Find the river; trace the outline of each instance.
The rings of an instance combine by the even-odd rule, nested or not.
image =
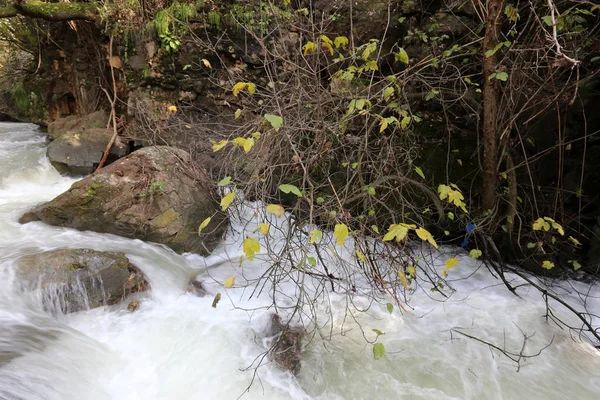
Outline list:
[[[48,226],[38,222],[21,225],[16,220],[34,204],[49,200],[67,189],[75,180],[58,175],[45,157],[45,138],[33,124],[1,123],[0,128],[0,400],[211,399],[367,399],[600,399],[600,353],[589,343],[545,320],[544,302],[536,291],[522,289],[520,298],[512,295],[478,263],[457,249],[445,248],[435,254],[442,266],[444,259],[457,252],[461,264],[449,274],[454,293],[446,302],[422,289],[412,294],[409,311],[388,313],[385,305],[376,304],[354,318],[347,316],[346,297],[332,292],[315,307],[325,315],[324,333],[308,336],[301,369],[297,378],[266,361],[256,372],[251,366],[270,344],[261,336],[270,316],[268,293],[249,299],[252,278],[266,268],[260,256],[241,270],[236,260],[241,256],[240,241],[244,229],[252,232],[255,226],[246,226],[228,234],[223,243],[209,258],[176,254],[162,246],[115,236]],[[126,311],[127,304],[64,315],[44,311],[39,294],[23,292],[13,276],[17,257],[57,248],[82,248],[124,252],[147,276],[151,287],[136,312]],[[600,314],[600,287],[565,281],[558,290],[576,307],[584,307],[579,293],[588,294],[588,310]],[[455,328],[514,352],[541,353],[517,364],[486,345],[452,332]],[[205,283],[212,296],[197,297],[184,291],[187,280],[196,274]],[[384,332],[378,340],[386,345],[387,354],[377,361],[373,357],[371,342],[377,337],[372,328]],[[220,285],[231,275],[236,276],[236,287],[226,290]],[[557,315],[576,324],[574,318],[557,305]],[[224,293],[216,309],[211,306],[216,292]],[[368,298],[353,297],[354,304],[368,304]],[[523,349],[523,333],[530,336]],[[261,206],[249,203],[248,208]]]

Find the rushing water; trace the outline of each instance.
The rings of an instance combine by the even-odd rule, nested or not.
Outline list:
[[[334,329],[312,337],[304,352],[301,372],[297,378],[267,362],[256,371],[247,368],[269,347],[261,335],[272,312],[267,295],[248,300],[250,290],[243,287],[243,279],[257,275],[265,268],[260,259],[240,269],[236,261],[241,253],[240,237],[256,228],[256,222],[238,228],[211,257],[180,256],[161,246],[114,236],[47,226],[41,223],[19,224],[16,219],[34,204],[48,200],[66,190],[74,180],[59,176],[45,157],[45,139],[33,125],[0,123],[0,399],[99,399],[235,399],[244,394],[244,398],[263,399],[596,399],[600,398],[600,352],[544,319],[544,303],[537,293],[522,291],[520,297],[511,296],[487,271],[460,253],[460,267],[452,270],[454,295],[444,303],[424,290],[412,295],[410,312],[389,314],[384,306],[375,305],[355,320],[346,315],[345,297],[333,294],[317,307],[327,312]],[[23,293],[14,277],[14,262],[19,256],[57,248],[88,248],[104,251],[122,251],[147,274],[152,290],[144,295],[140,309],[132,313],[123,305],[65,315],[51,315],[43,311],[39,295]],[[450,333],[453,327],[519,354],[523,344],[523,334],[530,335],[523,352],[531,355],[551,343],[539,356],[523,360],[519,366],[484,344]],[[563,282],[563,294],[577,307],[583,306],[577,292],[587,293],[589,310],[600,312],[600,289],[575,282]],[[187,279],[198,274],[213,295],[221,290],[224,296],[216,308],[211,307],[213,296],[201,298],[184,292]],[[374,328],[386,332],[379,340],[386,345],[386,357],[374,361],[371,347],[364,339],[375,340]],[[229,275],[236,275],[236,287],[225,292],[220,285]],[[438,253],[440,266],[454,248]],[[576,323],[565,311],[557,306],[556,314]],[[354,303],[367,302],[357,296]]]

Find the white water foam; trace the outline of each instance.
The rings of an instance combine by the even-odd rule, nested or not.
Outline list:
[[[517,298],[477,262],[455,248],[445,248],[434,255],[441,270],[446,258],[458,254],[460,266],[450,272],[450,282],[456,293],[446,301],[425,289],[411,295],[409,312],[388,314],[385,305],[371,304],[366,296],[353,296],[354,306],[364,306],[369,311],[349,314],[346,295],[331,293],[316,306],[324,328],[307,342],[298,378],[267,362],[256,371],[246,368],[265,352],[268,344],[261,336],[272,312],[268,288],[263,295],[249,299],[254,279],[270,267],[260,254],[255,261],[238,266],[242,239],[255,230],[259,221],[253,209],[263,212],[260,204],[246,203],[245,224],[236,224],[221,248],[208,258],[178,255],[163,246],[120,237],[47,226],[38,222],[20,225],[16,219],[33,204],[51,199],[68,188],[74,180],[59,176],[46,160],[44,137],[30,124],[0,124],[0,399],[14,400],[123,399],[235,399],[239,397],[251,399],[368,399],[373,398],[424,399],[600,399],[600,354],[588,343],[544,320],[545,304],[537,292],[521,289]],[[14,278],[14,261],[22,255],[64,247],[124,252],[147,275],[151,288],[136,312],[126,311],[126,304],[54,317],[44,312],[39,298],[19,291]],[[519,371],[514,363],[485,345],[452,332],[454,328],[517,353],[522,350],[523,334],[530,335],[523,352],[533,354],[551,343],[539,356],[522,361]],[[576,282],[562,282],[574,307],[583,307],[577,292],[588,293],[590,312],[600,313],[600,289]],[[213,296],[199,298],[183,291],[189,278],[197,274],[212,295],[220,292],[224,295],[216,308],[212,307]],[[388,350],[384,358],[374,361],[370,342],[376,339],[373,327],[386,333],[379,338]],[[228,276],[236,276],[236,287],[224,291],[222,284]],[[556,314],[575,323],[572,317],[557,305]],[[350,256],[351,245],[338,251]],[[282,244],[273,228],[273,243]],[[307,279],[307,291],[315,283]],[[277,222],[285,228],[283,217]]]

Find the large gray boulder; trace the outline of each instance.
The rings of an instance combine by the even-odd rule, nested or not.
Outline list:
[[[82,117],[70,117],[59,119],[49,124],[48,129],[48,135],[51,140],[47,149],[47,155],[53,166],[61,173],[72,175],[86,175],[92,173],[100,161],[113,133],[112,129],[107,129],[108,115],[103,111],[99,111]],[[109,162],[126,155],[129,151],[129,147],[117,139],[109,151]]]
[[[49,311],[55,313],[69,313],[118,303],[131,293],[146,290],[147,284],[140,270],[130,263],[127,257],[121,253],[100,252],[88,249],[59,249],[21,257],[17,262],[16,274],[25,290],[41,290],[43,305]]]
[[[143,148],[74,184],[70,189],[53,200],[36,207],[21,218],[19,222],[41,221],[52,225],[112,234],[165,244],[177,252],[192,252],[207,256],[217,245],[228,225],[227,215],[219,209],[218,193],[215,186],[201,166],[193,162],[189,154],[182,150],[163,146]],[[212,218],[208,226],[198,235],[198,227],[208,217]]]

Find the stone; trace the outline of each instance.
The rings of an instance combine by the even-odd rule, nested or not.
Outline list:
[[[42,221],[51,225],[118,235],[125,237],[164,244],[179,253],[190,252],[207,255],[217,246],[228,225],[227,215],[220,210],[218,193],[215,185],[201,166],[193,162],[189,154],[182,150],[165,146],[153,146],[138,150],[72,185],[70,189],[49,202],[39,205],[21,217],[20,222]],[[198,236],[198,227],[209,216],[211,221]]]
[[[301,364],[302,340],[305,334],[305,330],[300,327],[291,327],[282,323],[281,318],[278,314],[272,314],[270,324],[267,330],[267,336],[274,336],[274,343],[269,351],[269,358],[285,370],[289,371],[295,375],[299,373]]]
[[[132,293],[146,290],[148,285],[141,271],[131,263],[123,253],[101,252],[88,249],[59,249],[21,257],[17,262],[16,275],[25,290],[41,290],[43,306],[49,311],[55,313],[69,313],[103,306],[116,304]]]
[[[204,297],[208,295],[208,293],[205,288],[203,284],[195,279],[196,278],[192,278],[188,283],[187,287],[186,288],[186,293],[190,293],[195,295],[199,297]]]
[[[110,140],[112,135],[112,131],[108,132],[104,129],[91,128],[86,130],[81,133],[66,133],[61,135],[56,139],[49,143],[47,150],[47,155],[51,163],[60,173],[75,176],[91,174],[99,163]],[[128,146],[117,140],[111,147],[109,155],[109,162],[115,159],[125,156],[129,150]]]
[[[107,112],[103,110],[100,110],[81,117],[73,116],[58,119],[48,124],[48,135],[51,140],[54,140],[64,134],[69,134],[82,133],[89,129],[99,129],[106,128],[109,120],[109,116]]]
[[[103,109],[81,117],[70,116],[65,118],[60,118],[48,125],[48,134],[50,141],[47,150],[47,155],[53,166],[61,173],[75,176],[91,174],[100,161],[113,134],[112,129],[106,129],[109,116]],[[111,148],[107,162],[109,163],[118,158],[127,155],[130,147],[117,139]]]

